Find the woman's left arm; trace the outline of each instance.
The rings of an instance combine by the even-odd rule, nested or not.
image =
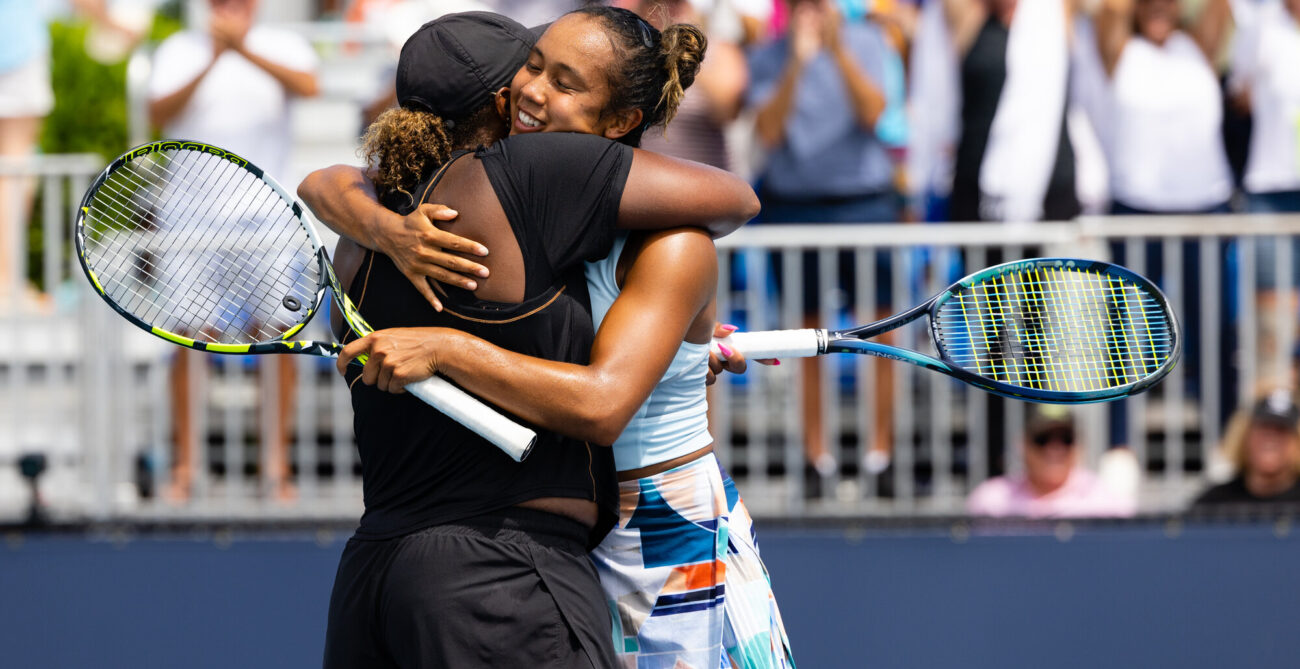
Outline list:
[[[508,351],[464,332],[442,328],[402,328],[378,331],[347,345],[337,361],[342,372],[350,360],[363,353],[369,355],[361,380],[384,391],[400,393],[404,386],[440,372],[469,391],[541,427],[600,445],[609,445],[616,439],[665,373],[695,318],[711,303],[717,278],[716,252],[707,232],[692,228],[649,234],[628,272],[620,295],[606,314],[593,345],[590,365],[581,365],[545,360]]]

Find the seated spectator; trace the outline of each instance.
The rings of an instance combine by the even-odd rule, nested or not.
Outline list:
[[[1251,407],[1238,410],[1231,419],[1221,447],[1225,455],[1234,465],[1237,474],[1230,481],[1209,488],[1194,501],[1193,508],[1200,509],[1221,504],[1300,503],[1300,411],[1291,390],[1278,388],[1263,396]]]
[[[1023,450],[1024,474],[1001,476],[986,481],[974,489],[967,501],[967,510],[971,515],[992,516],[1055,517],[1124,517],[1134,515],[1136,508],[1135,499],[1107,486],[1092,473],[1079,464],[1079,450],[1076,445],[1074,417],[1061,405],[1030,405]]]

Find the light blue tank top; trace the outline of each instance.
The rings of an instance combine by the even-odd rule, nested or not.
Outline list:
[[[616,467],[620,472],[656,464],[691,453],[712,443],[708,428],[707,405],[705,381],[707,375],[709,345],[683,342],[661,380],[635,414],[627,427],[613,445]],[[593,319],[597,330],[620,291],[616,278],[617,263],[627,241],[626,235],[619,235],[608,257],[600,261],[586,264],[585,272],[589,288]]]

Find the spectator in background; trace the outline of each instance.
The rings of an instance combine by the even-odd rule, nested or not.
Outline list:
[[[1069,59],[1065,0],[1021,2],[1014,0],[943,0],[948,30],[960,62],[960,132],[956,151],[949,215],[953,221],[1006,221],[1067,220],[1081,211],[1076,190],[1074,151],[1066,125]]]
[[[1221,504],[1300,503],[1300,410],[1290,389],[1277,388],[1259,398],[1251,407],[1238,410],[1229,422],[1221,448],[1235,469],[1235,476],[1228,482],[1209,488],[1193,502],[1194,510]]]
[[[1179,0],[1104,0],[1096,20],[1096,33],[1102,61],[1111,82],[1110,120],[1115,128],[1110,142],[1112,214],[1168,214],[1227,213],[1233,184],[1222,138],[1222,94],[1211,62],[1223,42],[1229,17],[1228,0],[1210,0],[1189,34],[1179,27]]]
[[[1229,86],[1240,106],[1250,109],[1253,120],[1253,128],[1244,181],[1248,210],[1255,213],[1300,212],[1300,66],[1300,0],[1277,0],[1262,3],[1249,25],[1241,30],[1234,45]]]
[[[704,27],[709,34],[708,52],[694,83],[682,100],[669,133],[665,126],[646,131],[642,143],[642,148],[667,155],[696,161],[724,169],[731,169],[725,131],[728,124],[735,120],[741,109],[748,80],[748,69],[743,52],[736,43],[716,38],[703,17],[688,0],[636,0],[627,7],[659,29],[671,23],[687,23]]]
[[[40,3],[11,0],[0,3],[0,158],[21,159],[35,155],[42,121],[53,107],[54,97],[50,82],[49,37]],[[20,245],[25,236],[20,233],[26,222],[35,183],[32,179],[0,175],[0,312],[11,312],[16,309],[40,307],[41,298],[18,272],[18,254],[27,252]]]
[[[1080,464],[1074,416],[1062,405],[1032,404],[1027,407],[1028,415],[1023,449],[1024,471],[1022,475],[999,476],[983,482],[972,491],[967,501],[968,514],[984,516],[1061,517],[1128,517],[1136,512],[1136,501],[1132,496],[1110,487]]]
[[[845,22],[829,0],[790,0],[787,32],[771,43],[756,49],[750,57],[751,84],[746,103],[756,110],[755,122],[758,141],[768,152],[768,161],[760,173],[758,189],[763,209],[759,221],[766,223],[892,223],[900,219],[900,201],[894,186],[894,165],[876,129],[887,103],[882,83],[889,48],[879,27],[867,20]],[[826,446],[821,417],[820,361],[803,360],[803,393],[804,444],[807,458],[822,476],[832,473],[836,465]],[[887,453],[892,393],[892,366],[877,362],[878,398],[872,451]],[[817,313],[829,286],[818,287],[815,254],[804,253],[803,306],[805,327],[824,327]],[[889,304],[889,255],[882,251],[876,263],[876,305],[883,311]],[[840,284],[851,289],[854,283],[847,251],[840,257]]]
[[[1234,48],[1229,90],[1233,95],[1235,109],[1249,109],[1253,123],[1244,179],[1247,210],[1252,213],[1300,212],[1300,66],[1300,0],[1282,0],[1263,3],[1238,34]],[[1257,237],[1254,245],[1258,308],[1261,340],[1257,348],[1260,360],[1271,360],[1276,352],[1277,340],[1275,310],[1278,306],[1277,245],[1268,239]],[[1300,238],[1291,237],[1291,285],[1300,287]],[[1295,291],[1282,313],[1294,316],[1300,303]]]
[[[1190,32],[1180,29],[1179,0],[1104,0],[1094,22],[1102,64],[1110,80],[1108,117],[1111,127],[1108,150],[1113,214],[1136,215],[1228,213],[1233,184],[1222,136],[1223,98],[1212,62],[1223,41],[1229,16],[1228,0],[1209,0]],[[1186,391],[1200,395],[1202,302],[1194,291],[1200,280],[1200,246],[1195,239],[1181,243],[1181,277],[1168,276],[1161,242],[1146,242],[1142,260],[1126,257],[1122,244],[1112,244],[1112,256],[1117,263],[1133,266],[1167,286],[1176,279],[1188,289],[1183,294],[1180,317],[1187,326],[1183,362],[1188,371]],[[1126,403],[1118,403],[1112,413],[1112,444],[1128,443]],[[1232,390],[1226,367],[1221,375],[1218,413],[1226,411]],[[1224,290],[1225,297],[1218,313],[1231,314]],[[1219,357],[1225,362],[1231,355],[1226,348]]]
[[[208,142],[243,156],[277,179],[284,179],[291,137],[289,106],[291,98],[313,96],[317,93],[316,58],[311,46],[297,34],[254,24],[258,0],[209,0],[210,19],[207,31],[187,30],[166,39],[156,51],[148,90],[150,119],[166,137]],[[174,421],[176,452],[170,497],[187,499],[193,476],[196,431],[191,422],[190,374],[202,371],[205,354],[181,348],[173,368]],[[288,498],[295,494],[288,481],[289,420],[296,368],[292,356],[272,356],[261,359],[261,365],[277,367],[276,424],[263,430],[262,442],[268,452],[264,477],[277,497]]]

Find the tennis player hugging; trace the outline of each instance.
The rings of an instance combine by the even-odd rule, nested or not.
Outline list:
[[[364,149],[372,171],[337,165],[311,174],[298,192],[324,222],[345,237],[334,256],[350,296],[379,331],[358,340],[350,332],[339,366],[351,387],[366,509],[341,558],[329,608],[325,667],[793,667],[790,650],[745,506],[713,454],[705,396],[717,269],[712,237],[730,232],[757,213],[757,199],[748,184],[725,171],[636,149],[646,128],[669,123],[703,60],[707,40],[696,27],[679,23],[659,30],[627,10],[589,6],[532,31],[493,13],[450,14],[423,26],[403,47],[396,83],[400,107],[384,113],[368,131]],[[539,429],[541,442],[521,464],[400,389],[437,372]],[[364,371],[347,370],[347,361],[369,354]],[[739,356],[728,369],[744,370]]]

